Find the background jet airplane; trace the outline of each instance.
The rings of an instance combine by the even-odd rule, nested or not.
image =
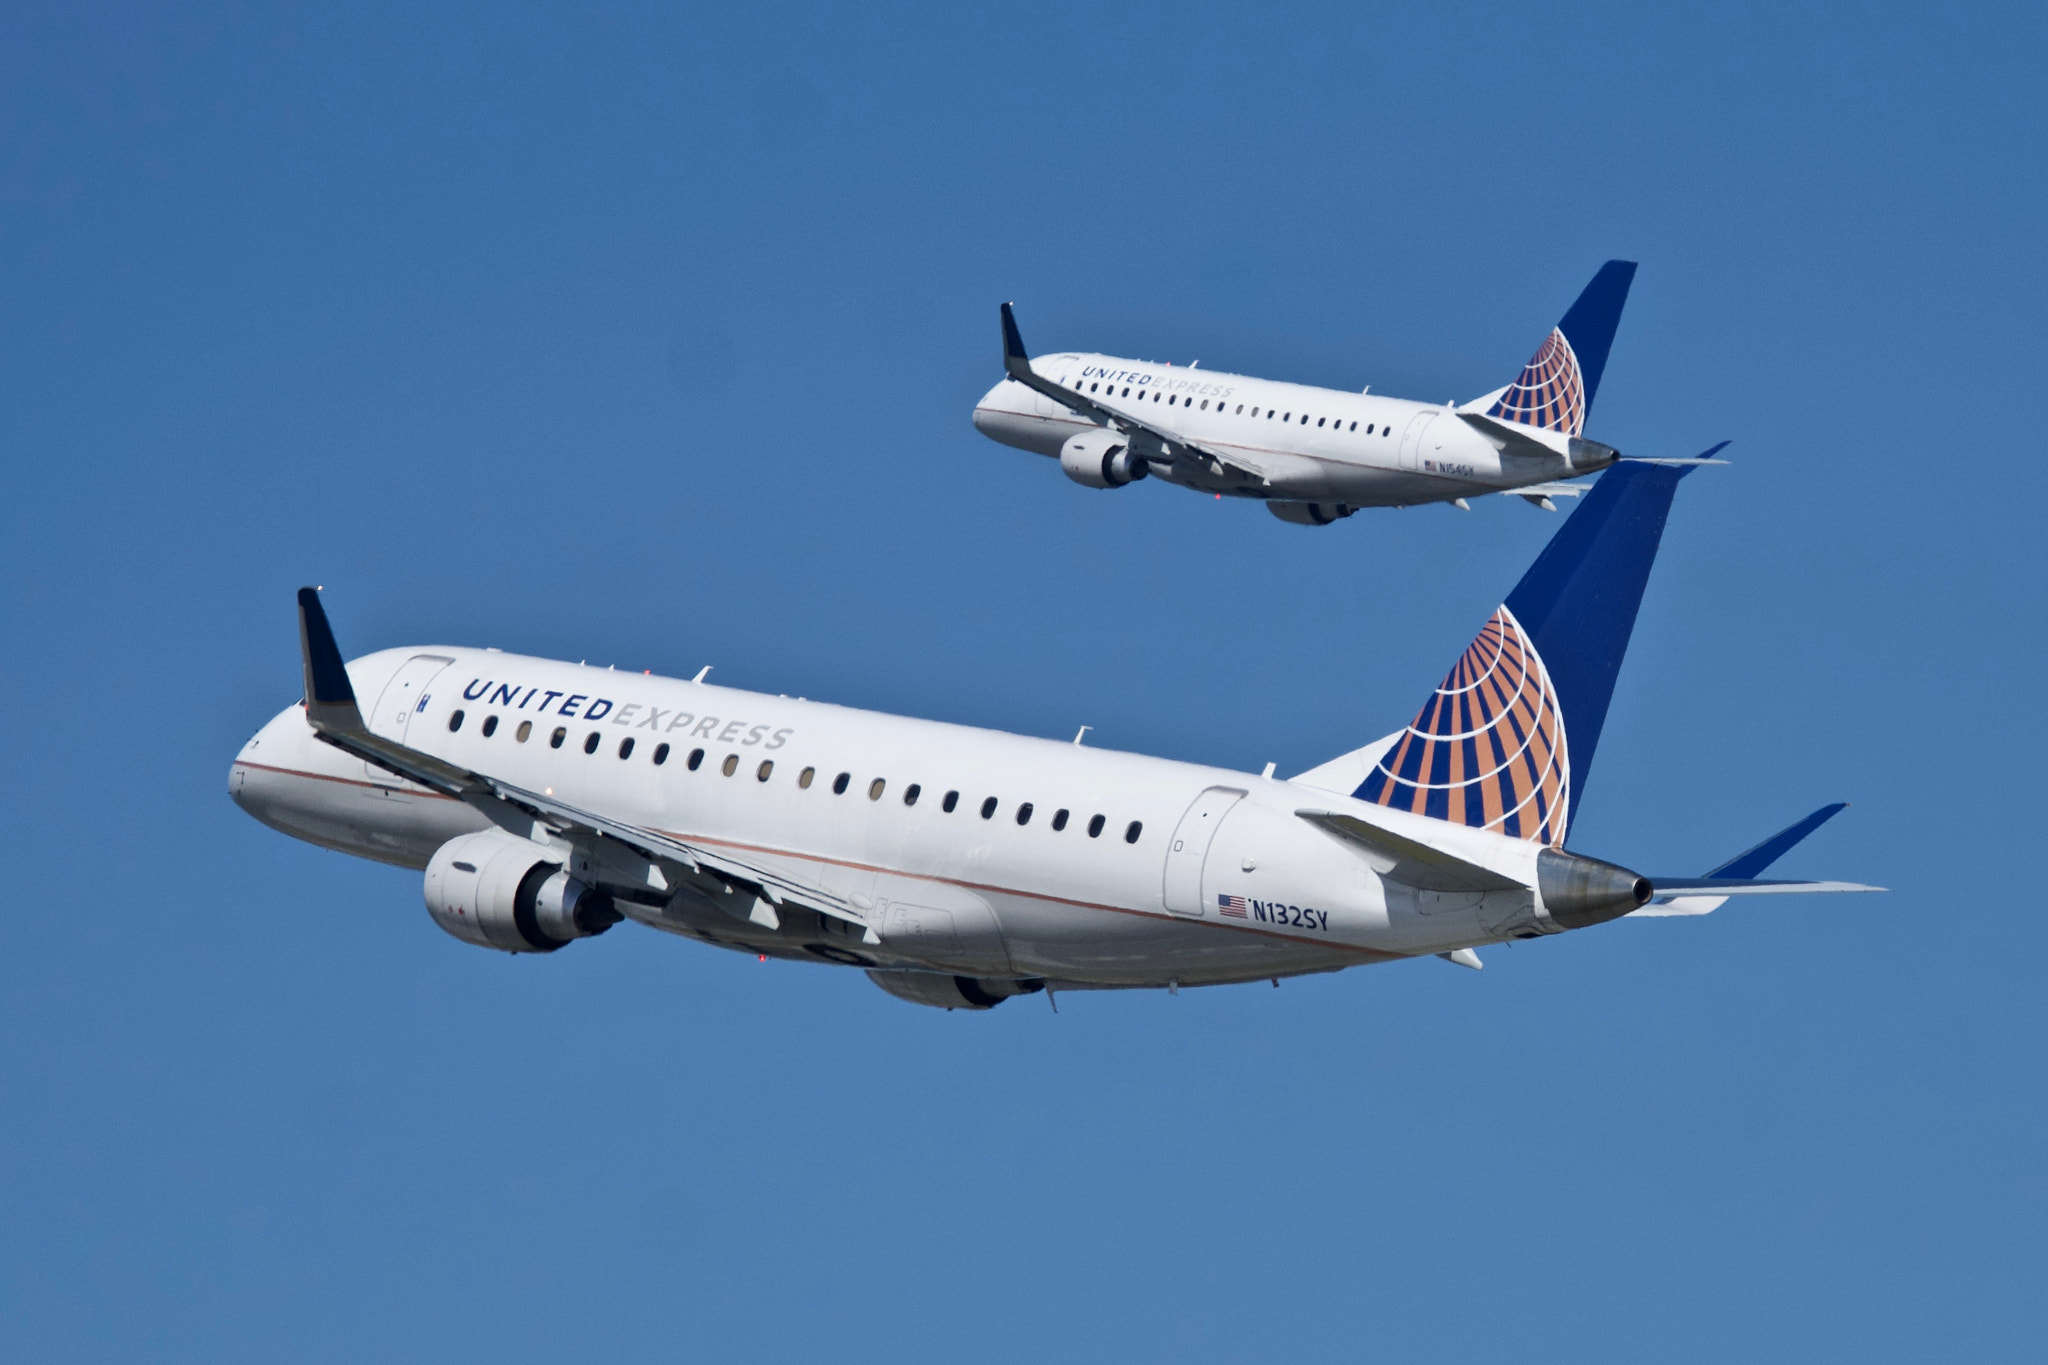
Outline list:
[[[1760,880],[1768,865],[1839,809],[1827,807],[1702,877],[1650,877],[1565,848],[1675,487],[1686,471],[1628,463],[1605,474],[1406,727],[1289,780],[1064,743],[466,647],[387,648],[345,666],[316,591],[298,594],[306,696],[267,723],[232,762],[229,791],[244,809],[283,832],[329,848],[422,870],[427,910],[455,938],[503,952],[548,953],[626,920],[741,952],[862,967],[883,990],[918,1004],[975,1010],[1043,989],[1171,988],[1269,979],[1435,954],[1474,968],[1483,945],[1582,929],[1638,913],[1700,914],[1736,894],[1873,889],[1843,883]]]
[[[1366,507],[1455,502],[1483,493],[1513,493],[1553,511],[1549,498],[1583,491],[1561,480],[1602,470],[1624,456],[1583,434],[1637,264],[1618,260],[1605,263],[1512,383],[1460,407],[1429,404],[1085,353],[1029,358],[1008,302],[1001,307],[1006,373],[973,411],[974,426],[995,441],[1058,459],[1066,475],[1089,488],[1119,488],[1151,474],[1201,492],[1262,499],[1282,521],[1322,526]],[[1720,445],[1689,461],[1659,460],[1667,464],[1710,462]]]

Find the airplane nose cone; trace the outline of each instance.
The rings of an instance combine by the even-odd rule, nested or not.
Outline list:
[[[228,789],[231,799],[246,811],[250,808],[243,795],[245,785],[248,774],[248,769],[242,758],[239,756],[231,765],[228,777]]]
[[[1003,389],[1011,385],[1011,381],[1003,380],[987,391],[977,403],[972,414],[973,426],[983,434],[992,437],[996,434],[993,428],[1000,422],[1000,415],[1006,406],[1003,402]]]

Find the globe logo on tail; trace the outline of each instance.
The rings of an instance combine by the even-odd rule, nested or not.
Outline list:
[[[1582,435],[1587,407],[1586,393],[1577,356],[1561,329],[1554,329],[1517,378],[1488,411],[1487,415],[1576,437]]]
[[[1368,802],[1551,845],[1562,844],[1568,824],[1570,771],[1563,720],[1556,692],[1542,661],[1511,612],[1504,606],[1498,609],[1401,737],[1387,750],[1355,795]]]

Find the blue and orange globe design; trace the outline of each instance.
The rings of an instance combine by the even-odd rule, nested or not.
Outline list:
[[[1587,406],[1583,380],[1576,355],[1562,331],[1555,328],[1518,377],[1489,410],[1488,415],[1577,437],[1582,434]]]
[[[1569,765],[1562,714],[1548,673],[1507,607],[1499,608],[1410,725],[1354,794],[1361,800],[1552,845],[1562,844],[1568,821]]]

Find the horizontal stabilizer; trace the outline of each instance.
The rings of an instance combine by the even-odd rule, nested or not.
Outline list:
[[[1757,880],[1721,878],[1672,878],[1650,877],[1656,896],[1775,894],[1834,892],[1880,892],[1888,889],[1883,887],[1838,881]]]
[[[1705,465],[1725,465],[1730,462],[1714,457],[1732,442],[1725,439],[1695,457],[1668,457],[1620,456],[1617,461],[1653,465],[1685,467]]]
[[[1564,496],[1580,497],[1590,486],[1566,482],[1554,481],[1522,486],[1502,491],[1501,496],[1519,496],[1527,498]]]
[[[1297,816],[1369,855],[1380,874],[1401,884],[1425,890],[1476,891],[1525,889],[1523,883],[1449,853],[1366,822],[1354,816],[1319,810],[1298,810]]]
[[[1652,879],[1659,895],[1653,903],[1633,912],[1634,917],[1668,917],[1704,915],[1722,906],[1728,894],[1757,894],[1753,892],[1733,892],[1720,888],[1725,881],[1744,882],[1752,880],[1841,811],[1847,809],[1848,803],[1836,802],[1823,807],[1714,868],[1695,883],[1712,883],[1717,889],[1710,891],[1689,890],[1677,884],[1686,879]],[[1839,883],[1790,883],[1791,890],[1872,890],[1879,889]]]

